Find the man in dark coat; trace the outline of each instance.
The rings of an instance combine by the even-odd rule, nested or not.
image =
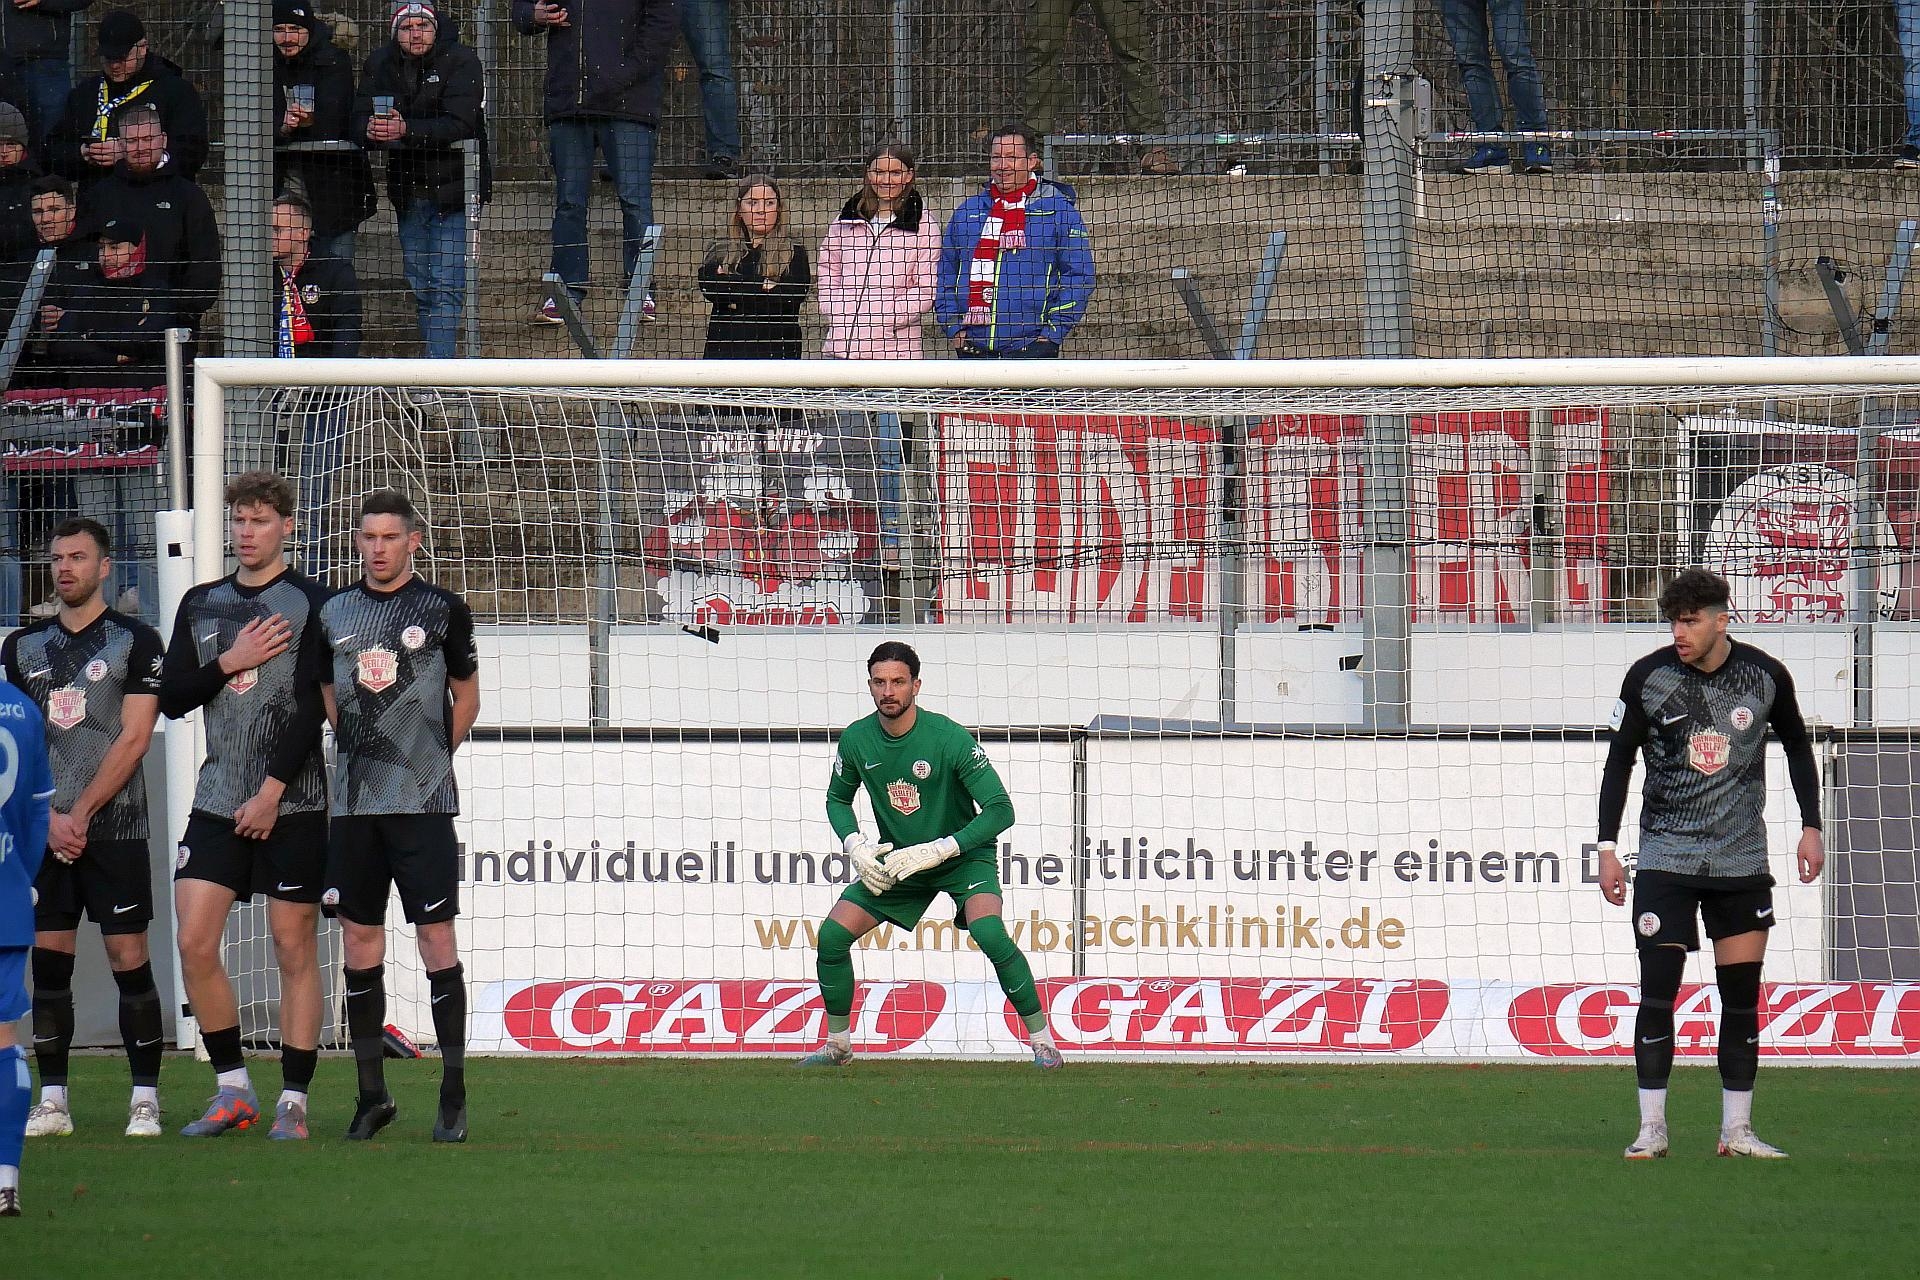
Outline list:
[[[100,230],[97,279],[61,296],[42,310],[43,323],[49,320],[48,363],[65,371],[63,384],[72,388],[152,388],[165,384],[165,330],[173,324],[174,312],[166,290],[149,271],[144,230],[132,216],[109,220]]]
[[[26,117],[30,128],[29,148],[37,153],[63,112],[71,88],[72,68],[69,58],[72,16],[86,9],[92,0],[35,0],[31,4],[14,1],[0,4],[0,57],[9,67],[19,105]]]
[[[443,27],[432,0],[400,0],[392,6],[391,39],[368,58],[355,99],[350,136],[389,153],[387,168],[388,195],[397,212],[405,273],[416,299],[420,332],[429,358],[454,357],[466,285],[468,236],[464,158],[456,144],[472,138],[480,143],[479,199],[486,199],[486,155],[481,66],[476,55]]]
[[[512,0],[512,19],[517,30],[545,39],[547,64],[543,105],[555,182],[551,270],[562,278],[577,299],[585,294],[589,276],[587,219],[596,147],[606,161],[623,214],[623,283],[630,279],[641,251],[645,228],[652,222],[651,177],[664,85],[664,69],[679,37],[679,14],[676,0]],[[536,322],[562,322],[550,299],[535,317]],[[654,318],[649,298],[642,318]]]
[[[49,171],[77,180],[84,189],[107,175],[124,157],[124,144],[119,135],[119,122],[127,112],[142,107],[155,107],[170,141],[164,167],[189,179],[195,178],[209,151],[208,120],[201,96],[173,62],[150,52],[143,22],[128,11],[112,11],[102,18],[96,35],[103,74],[85,79],[70,92],[63,116],[50,133],[47,145]]]
[[[0,102],[0,261],[12,262],[31,258],[39,249],[31,215],[31,187],[40,176],[29,155],[29,129],[24,113],[12,104]]]
[[[272,216],[272,243],[276,298],[276,355],[283,357],[354,357],[359,355],[362,324],[362,305],[359,283],[350,261],[311,254],[312,212],[307,202],[298,196],[282,195],[275,200]]]
[[[144,229],[147,272],[154,285],[169,291],[183,325],[198,328],[203,313],[216,301],[221,281],[221,244],[213,210],[204,192],[193,182],[163,163],[171,142],[152,106],[131,109],[120,123],[124,157],[111,174],[82,194],[83,227],[91,230],[115,218],[130,218]]]
[[[355,86],[354,68],[348,55],[331,40],[332,31],[314,15],[312,0],[275,0],[272,35],[275,51],[275,190],[303,195],[313,213],[313,251],[316,257],[353,259],[356,229],[374,212],[376,199],[366,154],[356,145],[340,150],[303,151],[301,144],[344,143],[349,136]]]

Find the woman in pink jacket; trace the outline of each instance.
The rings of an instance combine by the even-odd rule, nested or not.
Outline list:
[[[867,157],[864,184],[829,228],[819,253],[816,300],[828,327],[822,354],[830,358],[867,359],[917,359],[922,357],[922,326],[934,303],[942,230],[914,186],[915,157],[910,147],[892,142],[878,145]],[[898,546],[901,475],[904,465],[902,429],[898,414],[873,414],[884,546]]]

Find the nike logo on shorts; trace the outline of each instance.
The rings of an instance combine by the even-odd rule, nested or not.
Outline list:
[[[964,891],[971,891],[983,887],[987,882],[982,881],[969,884]]]
[[[1773,909],[1769,906],[1768,908],[1756,909],[1755,914],[1757,918],[1765,918],[1772,915]]]
[[[444,897],[442,899],[424,905],[423,911],[432,911],[445,904],[448,900]]]
[[[290,884],[280,883],[276,885],[276,892],[286,892],[295,891],[303,888],[304,886],[300,884]]]
[[[115,905],[112,909],[113,914],[118,915],[134,910],[139,904],[129,904],[124,906]]]

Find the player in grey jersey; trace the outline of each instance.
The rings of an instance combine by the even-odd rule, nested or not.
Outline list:
[[[1616,844],[1636,751],[1644,755],[1647,767],[1632,911],[1641,972],[1641,997],[1634,1031],[1641,1125],[1627,1159],[1663,1158],[1669,1147],[1665,1105],[1674,1052],[1674,1009],[1688,952],[1699,949],[1698,917],[1713,942],[1720,1010],[1718,1063],[1724,1089],[1719,1155],[1781,1158],[1786,1154],[1755,1137],[1751,1124],[1752,1091],[1757,1073],[1762,962],[1774,914],[1763,817],[1765,740],[1770,727],[1784,747],[1803,826],[1795,856],[1801,883],[1813,882],[1824,865],[1817,768],[1790,674],[1774,657],[1728,636],[1730,587],[1722,577],[1697,567],[1679,574],[1659,598],[1675,642],[1630,667],[1612,718],[1613,737],[1602,781],[1599,810],[1600,887],[1610,903],[1624,904],[1629,886]]]
[[[316,936],[326,857],[326,794],[320,735],[323,713],[319,684],[326,657],[317,620],[325,589],[288,567],[283,550],[293,530],[295,501],[290,483],[272,472],[253,471],[235,477],[226,488],[236,572],[190,590],[178,608],[161,689],[161,710],[174,719],[204,707],[207,750],[176,862],[175,896],[182,975],[216,1078],[216,1091],[204,1114],[181,1131],[186,1136],[212,1136],[253,1125],[261,1113],[242,1055],[238,1007],[224,961],[224,935],[232,904],[265,893],[279,979],[282,1087],[270,1136],[278,1140],[306,1139],[309,1089],[315,1066],[322,1007]]]
[[[158,1087],[164,1025],[146,937],[153,910],[145,783],[140,772],[157,716],[163,645],[153,628],[107,608],[102,590],[112,570],[109,534],[97,521],[74,517],[53,528],[50,559],[60,604],[59,613],[9,636],[0,652],[7,679],[36,702],[45,718],[56,786],[48,835],[48,856],[35,881],[33,1041],[43,1089],[27,1123],[29,1137],[66,1136],[75,1129],[67,1091],[69,1054],[75,1026],[72,981],[81,912],[97,923],[119,993],[119,1023],[133,1085],[126,1135],[157,1138],[161,1131]]]
[[[380,490],[363,500],[357,540],[364,578],[328,600],[320,616],[331,659],[322,684],[328,714],[338,736],[325,901],[337,908],[344,936],[346,1014],[359,1077],[359,1102],[346,1137],[368,1140],[394,1119],[395,1105],[384,1084],[383,1061],[385,919],[390,891],[397,890],[427,973],[432,1014],[444,1068],[433,1137],[438,1142],[465,1142],[467,1129],[464,1058],[467,1001],[455,930],[458,907],[458,846],[452,821],[458,807],[452,755],[478,719],[479,687],[471,614],[460,597],[415,577],[411,565],[421,541],[421,522],[411,503],[397,491]]]

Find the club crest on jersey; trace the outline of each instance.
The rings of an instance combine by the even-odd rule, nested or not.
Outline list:
[[[95,658],[88,663],[84,669],[87,680],[91,682],[97,682],[105,678],[108,673],[108,665],[103,659]]]
[[[52,690],[49,696],[47,715],[50,722],[60,729],[70,729],[82,722],[87,715],[87,699],[85,689],[76,685]]]
[[[1727,735],[1712,730],[1693,733],[1688,740],[1688,758],[1690,766],[1700,773],[1710,776],[1722,771],[1728,763],[1730,752],[1730,740]]]
[[[1741,705],[1734,708],[1730,715],[1730,722],[1735,731],[1744,732],[1753,726],[1755,718],[1753,710],[1745,705]]]
[[[911,782],[898,781],[887,784],[887,795],[890,806],[903,815],[911,815],[920,808],[921,802],[919,788]]]
[[[1636,923],[1636,928],[1642,936],[1650,938],[1656,935],[1660,927],[1660,920],[1657,914],[1649,911],[1641,913],[1638,917]]]
[[[361,686],[374,693],[384,692],[397,681],[397,656],[392,650],[384,648],[373,648],[359,652],[356,661],[356,680]]]
[[[911,772],[916,779],[925,780],[931,776],[931,764],[925,760],[915,760],[911,767]]]
[[[244,695],[258,684],[258,668],[250,668],[231,676],[225,684],[229,691],[237,695]]]
[[[417,625],[411,625],[403,630],[401,637],[401,643],[409,651],[417,651],[425,645],[427,638],[425,630]]]

